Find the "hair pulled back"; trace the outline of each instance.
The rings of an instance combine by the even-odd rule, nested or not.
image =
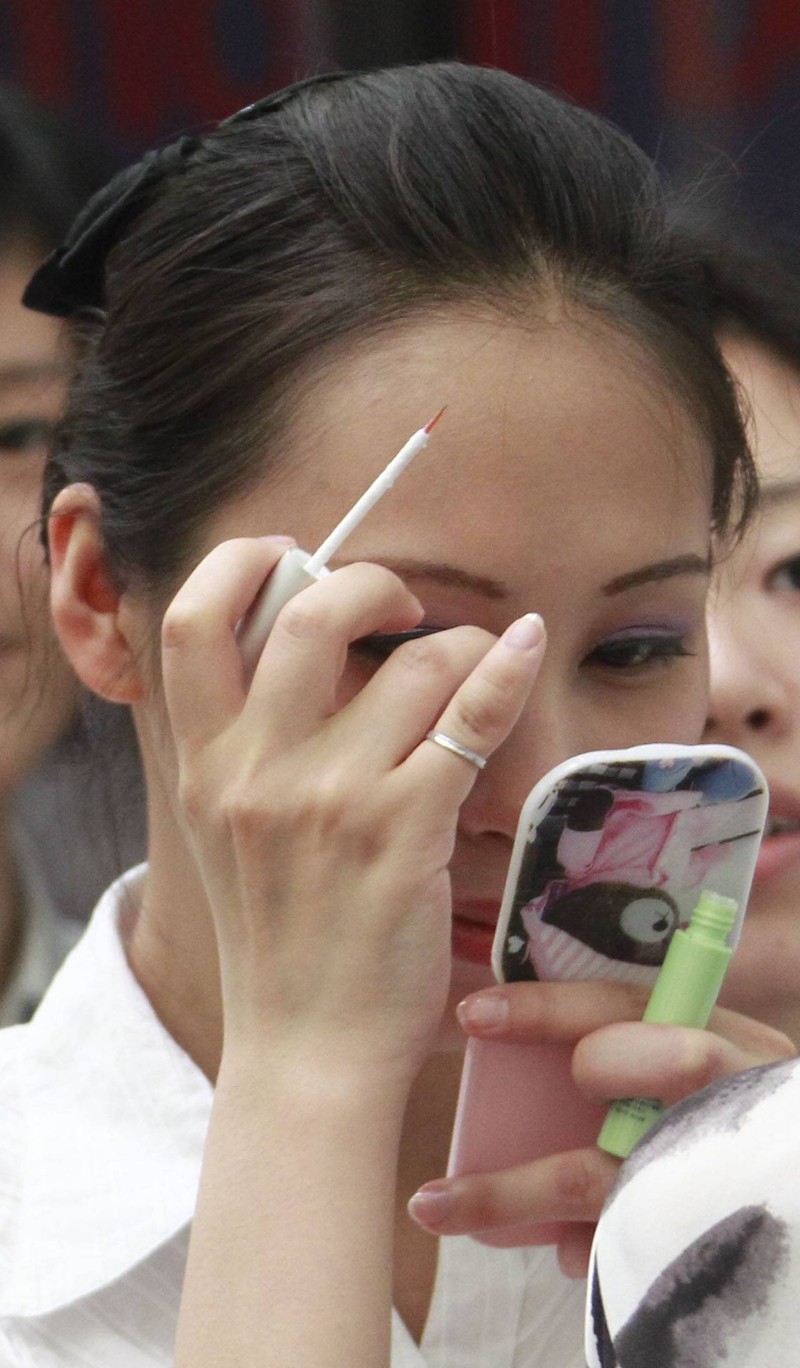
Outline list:
[[[445,304],[474,301],[517,312],[552,287],[636,336],[661,364],[665,378],[707,437],[714,465],[712,519],[718,531],[746,512],[752,499],[753,476],[730,383],[714,346],[707,316],[697,303],[697,277],[686,255],[672,249],[654,168],[629,139],[603,120],[504,72],[448,63],[387,70],[301,86],[256,118],[233,119],[199,140],[168,171],[105,260],[105,313],[90,323],[62,442],[46,473],[45,512],[63,485],[85,480],[98,490],[109,563],[121,581],[158,591],[181,569],[208,514],[279,466],[295,382],[337,348]]]

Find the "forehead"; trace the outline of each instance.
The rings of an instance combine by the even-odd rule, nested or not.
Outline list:
[[[582,487],[596,512],[618,505],[622,496],[640,497],[657,482],[661,493],[680,500],[689,491],[710,492],[711,461],[708,449],[648,355],[626,336],[585,316],[532,317],[525,325],[505,318],[443,315],[380,337],[335,362],[322,377],[313,377],[300,402],[290,438],[293,475],[318,497],[356,497],[411,433],[447,405],[428,450],[391,496],[397,509],[401,492],[421,517],[430,503],[439,515],[466,498],[531,514],[569,502]]]
[[[58,362],[58,347],[61,329],[56,320],[25,308],[21,301],[23,292],[37,263],[36,256],[23,251],[7,253],[0,252],[0,373],[10,381],[18,374],[24,378],[32,377],[40,365],[55,366]]]
[[[476,574],[513,582],[526,594],[533,582],[566,576],[577,588],[628,573],[637,566],[684,553],[708,554],[712,464],[706,445],[646,353],[623,335],[589,318],[556,314],[519,321],[451,312],[398,328],[333,359],[325,372],[312,371],[299,392],[281,472],[224,513],[209,531],[208,544],[225,536],[288,532],[313,551],[411,434],[446,405],[429,445],[342,547],[341,559],[443,560]]]

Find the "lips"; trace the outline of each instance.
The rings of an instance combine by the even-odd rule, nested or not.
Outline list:
[[[787,790],[770,785],[770,809],[756,867],[755,879],[757,884],[766,883],[792,867],[797,873],[797,867],[800,862],[800,797]]]
[[[473,900],[456,902],[453,909],[452,936],[452,949],[455,956],[473,963],[486,966],[490,964],[492,946],[500,905],[498,900]]]

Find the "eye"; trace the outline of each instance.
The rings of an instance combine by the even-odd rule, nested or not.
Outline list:
[[[46,420],[37,418],[23,418],[0,424],[0,454],[22,454],[33,451],[37,451],[49,445],[54,435],[54,426]]]
[[[615,670],[639,670],[668,664],[672,660],[693,655],[686,645],[684,637],[680,634],[669,632],[633,631],[625,634],[603,640],[585,659],[584,664]]]
[[[406,642],[437,633],[445,629],[435,626],[424,625],[404,632],[389,634],[375,633],[359,639],[352,644],[353,649],[377,661],[385,660],[400,646]]]
[[[800,554],[789,558],[777,565],[770,573],[767,580],[767,588],[779,592],[797,592],[800,588]]]

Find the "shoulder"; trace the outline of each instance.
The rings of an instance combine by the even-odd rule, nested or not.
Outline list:
[[[98,906],[86,933],[60,969],[30,1024],[0,1032],[0,1076],[7,1060],[11,1082],[7,1107],[0,1106],[0,1266],[0,1316],[29,1318],[51,1313],[101,1291],[139,1265],[187,1224],[194,1208],[212,1096],[211,1085],[166,1032],[130,970],[118,930],[119,913],[139,897],[144,871],[135,871],[110,890]]]

